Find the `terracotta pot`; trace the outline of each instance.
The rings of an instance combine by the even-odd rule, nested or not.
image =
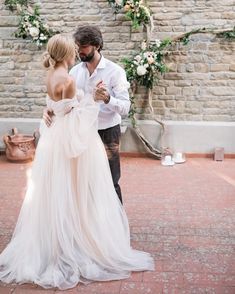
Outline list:
[[[18,134],[18,131],[15,127],[12,131],[13,135],[6,135],[2,138],[6,146],[6,156],[8,160],[16,162],[22,162],[29,161],[33,160],[35,153],[36,146],[35,141],[36,138],[35,131],[33,135],[34,136],[22,134]]]

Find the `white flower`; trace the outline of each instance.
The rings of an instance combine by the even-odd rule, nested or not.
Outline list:
[[[45,23],[44,25],[43,23],[43,27],[47,30],[49,30],[49,25]]]
[[[18,4],[16,4],[16,8],[18,13],[21,13],[22,11],[22,6]]]
[[[150,51],[148,51],[144,53],[144,57],[148,59],[149,58],[155,58],[155,56],[156,56],[154,52]]]
[[[150,11],[149,10],[146,6],[142,5],[139,6],[144,10],[144,11],[148,18],[150,18],[151,14],[150,16]]]
[[[140,55],[136,55],[134,59],[135,59],[139,64],[141,60],[141,56]]]
[[[115,0],[115,3],[120,6],[122,6],[122,2],[124,1],[121,0]]]
[[[155,43],[158,49],[159,46],[160,48],[161,42],[158,38],[157,40],[156,38]]]
[[[45,40],[46,38],[42,32],[40,35],[40,40]]]
[[[141,76],[145,75],[147,71],[145,67],[146,66],[141,65],[137,67],[137,73],[140,77]]]
[[[34,38],[38,36],[39,34],[39,29],[36,27],[31,27],[30,29],[29,27],[29,32],[32,37]]]
[[[146,41],[143,41],[141,44],[141,48],[142,50],[146,50],[147,46]]]
[[[144,67],[147,68],[149,67],[149,64],[144,64]]]

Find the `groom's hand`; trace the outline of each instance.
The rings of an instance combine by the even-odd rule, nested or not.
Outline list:
[[[108,102],[109,104],[110,96],[110,95],[106,88],[105,84],[101,81],[102,82],[99,82],[96,86],[94,90],[94,100],[97,101],[102,101],[107,104]]]
[[[46,108],[45,110],[44,108],[43,115],[43,119],[47,126],[47,127],[51,127],[50,126],[52,122],[52,117],[54,114],[52,109],[50,109]]]

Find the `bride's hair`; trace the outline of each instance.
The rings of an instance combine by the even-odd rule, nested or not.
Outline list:
[[[76,49],[74,40],[71,37],[60,34],[56,34],[50,38],[47,44],[46,52],[43,55],[43,64],[45,68],[53,67],[57,64],[55,63],[61,62],[72,56],[76,53]]]

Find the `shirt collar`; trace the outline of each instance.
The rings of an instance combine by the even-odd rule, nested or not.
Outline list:
[[[99,69],[105,68],[106,64],[105,59],[102,54],[101,57],[101,58],[96,68],[96,69],[100,68]],[[84,62],[82,62],[82,67],[86,68],[86,63]]]
[[[101,57],[101,58],[97,66],[97,68],[101,68],[99,69],[104,68],[105,68],[106,64],[105,59],[102,54]]]

